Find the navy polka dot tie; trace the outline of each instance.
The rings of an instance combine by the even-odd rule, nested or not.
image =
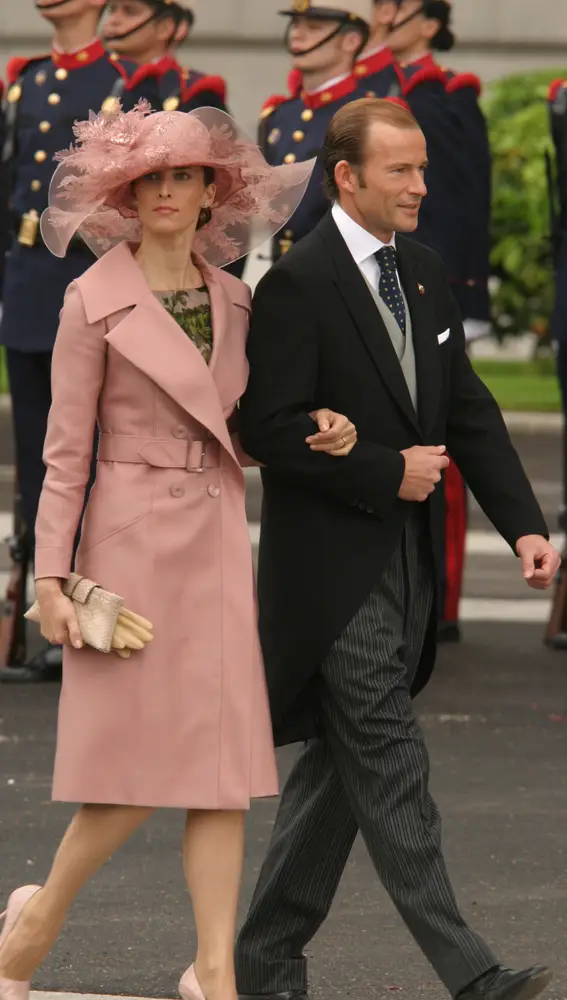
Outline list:
[[[379,287],[378,291],[380,296],[396,320],[405,337],[406,331],[406,311],[397,276],[397,257],[395,247],[390,245],[381,247],[374,255],[379,265],[380,271]]]

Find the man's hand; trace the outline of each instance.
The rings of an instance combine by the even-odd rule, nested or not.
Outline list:
[[[414,446],[401,452],[405,462],[405,473],[398,494],[399,498],[406,501],[425,501],[434,490],[435,486],[441,479],[441,470],[449,466],[449,459],[445,454],[445,445],[439,446]]]
[[[311,450],[324,452],[333,456],[347,456],[354,447],[357,441],[357,433],[356,428],[346,416],[336,413],[328,409],[320,409],[309,414],[317,424],[319,429],[318,433],[309,436],[305,439]]]
[[[561,557],[548,540],[539,535],[527,535],[520,538],[516,543],[516,552],[521,560],[523,576],[531,589],[542,590],[547,589],[552,583],[560,567]]]

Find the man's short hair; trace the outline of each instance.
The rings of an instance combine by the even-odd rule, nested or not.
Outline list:
[[[379,122],[403,129],[419,129],[420,126],[410,111],[398,103],[386,99],[372,98],[362,98],[346,104],[335,113],[328,126],[323,147],[323,159],[325,174],[324,184],[325,192],[332,201],[340,194],[335,178],[335,168],[340,161],[345,160],[355,169],[363,166],[366,139],[369,127],[375,122]]]

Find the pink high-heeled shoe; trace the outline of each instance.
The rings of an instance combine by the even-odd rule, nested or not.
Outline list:
[[[20,915],[24,907],[41,887],[36,885],[29,885],[18,888],[10,895],[5,913],[0,914],[0,920],[4,918],[4,923],[0,938],[0,952],[2,946]],[[30,982],[12,980],[0,977],[0,1000],[28,1000],[30,988]]]
[[[183,1000],[206,1000],[205,996],[195,973],[194,965],[191,965],[186,971],[179,982],[178,991]],[[20,998],[14,998],[14,1000],[20,1000]],[[0,1000],[4,1000],[1,996]]]

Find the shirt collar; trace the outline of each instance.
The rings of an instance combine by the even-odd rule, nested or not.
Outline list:
[[[322,91],[333,88],[337,84],[346,79],[350,76],[349,71],[333,78],[327,81],[323,84],[310,91],[307,91],[308,94],[316,94]]]
[[[389,243],[384,243],[353,220],[336,201],[332,207],[332,215],[337,227],[357,265],[372,256],[379,250],[386,245],[395,247],[395,233]]]

